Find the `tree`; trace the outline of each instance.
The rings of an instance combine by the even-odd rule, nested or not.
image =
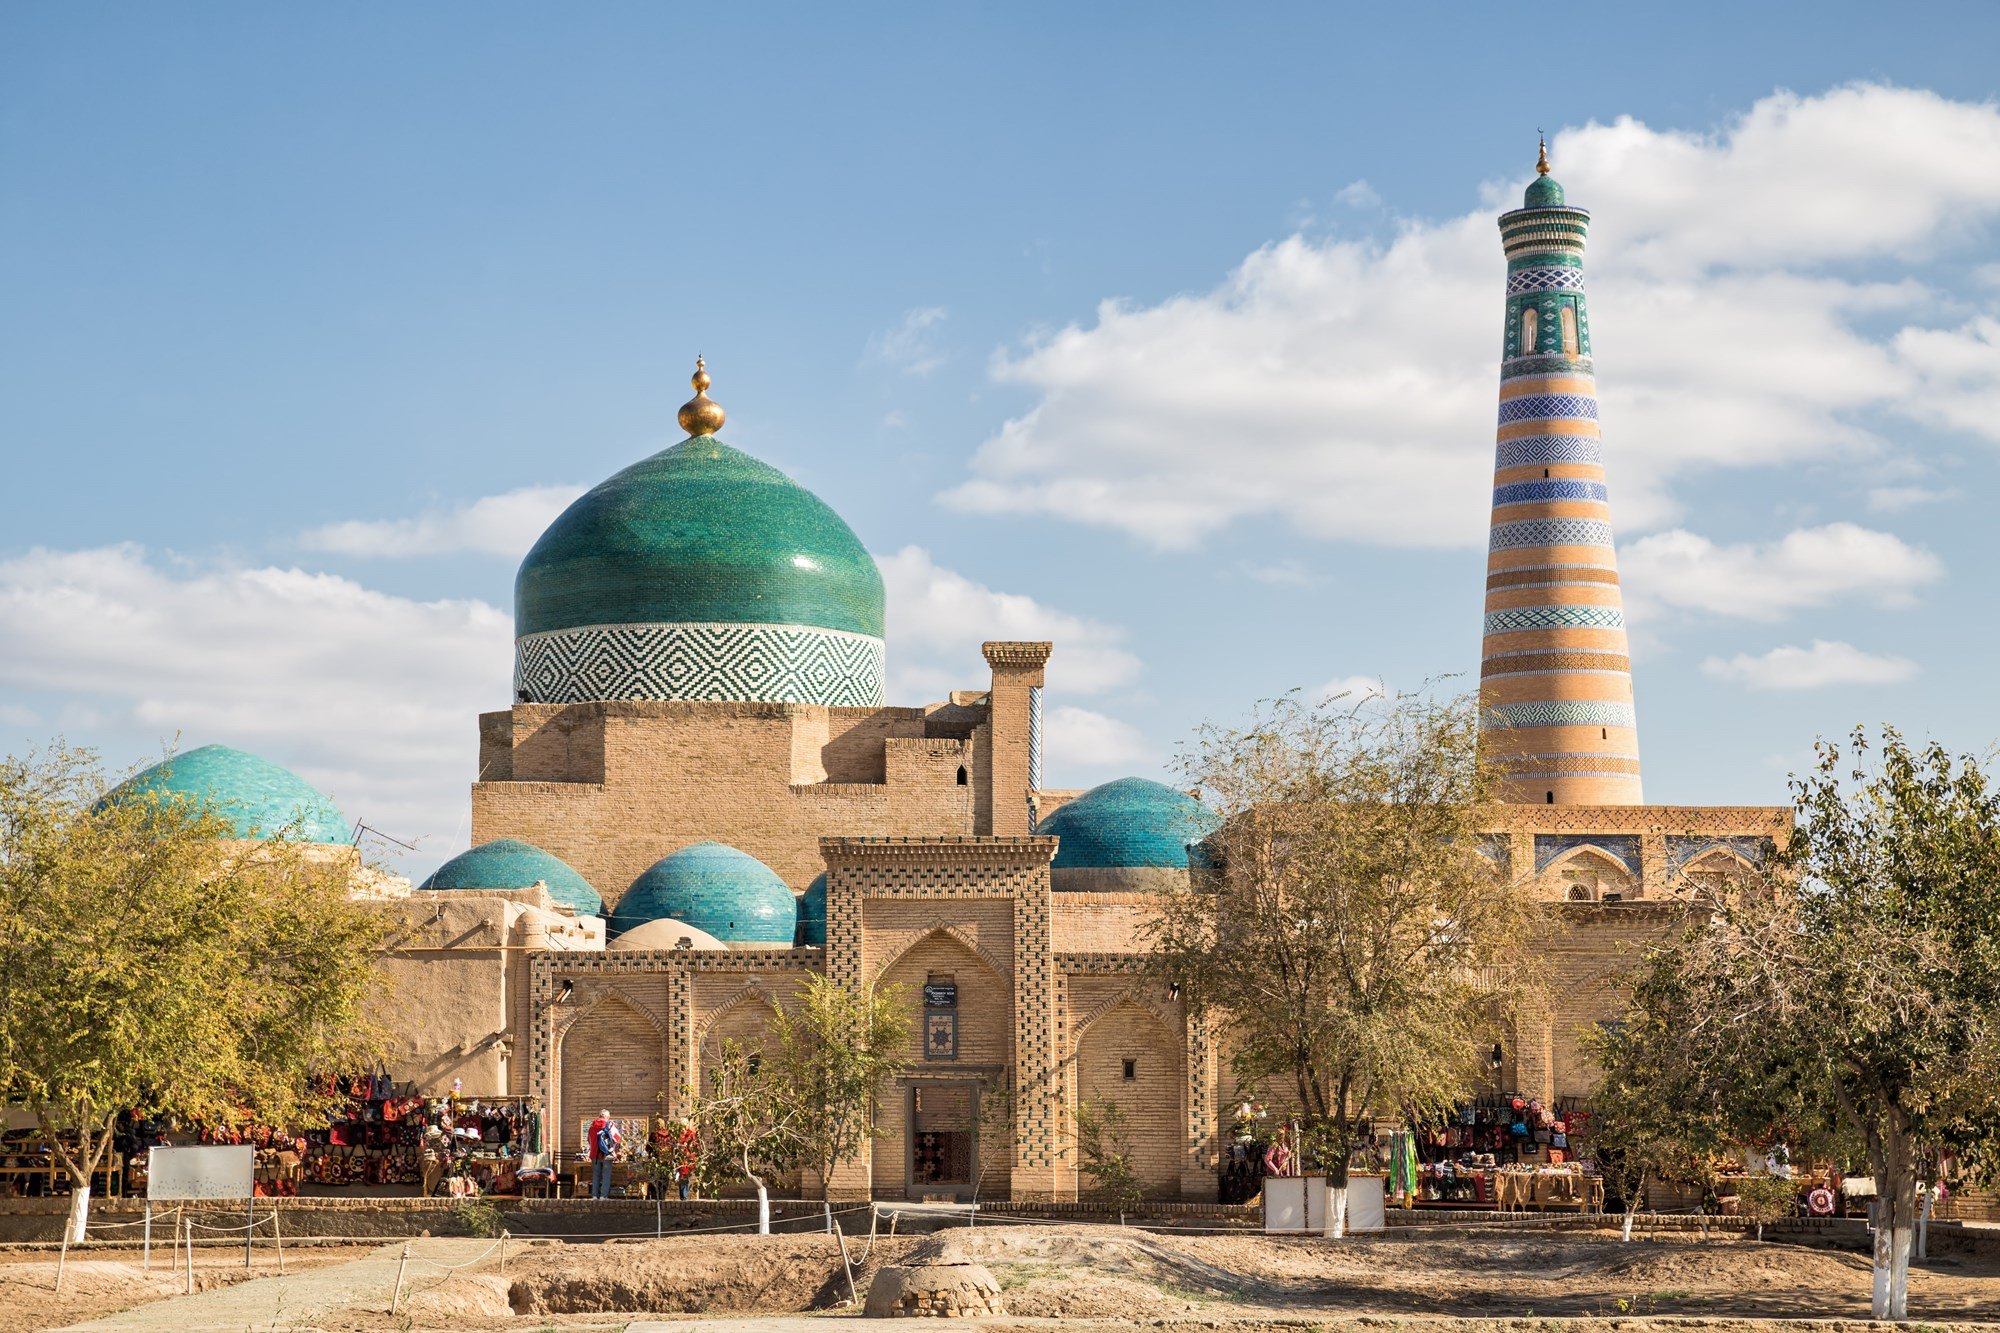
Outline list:
[[[1813,770],[1792,782],[1801,825],[1764,874],[1724,898],[1706,925],[1655,957],[1651,985],[1685,990],[1694,1019],[1690,1039],[1709,1051],[1707,1078],[1745,1140],[1786,1139],[1793,1151],[1836,1151],[1844,1141],[1864,1154],[1877,1185],[1873,1315],[1880,1320],[1906,1318],[1908,1264],[1920,1178],[1949,1152],[1973,1181],[1992,1174],[2000,1146],[2000,798],[1979,763],[1933,744],[1915,748],[1887,727],[1876,743],[1857,727],[1846,748],[1822,741]]]
[[[796,1167],[803,1153],[797,1123],[798,1105],[766,1062],[760,1049],[726,1038],[707,1072],[707,1089],[689,1088],[685,1097],[696,1129],[699,1155],[696,1176],[705,1194],[726,1178],[739,1177],[754,1187],[759,1203],[759,1234],[769,1234],[768,1179]]]
[[[1195,1012],[1218,1010],[1242,1086],[1289,1085],[1306,1132],[1336,1191],[1330,1218],[1337,1234],[1343,1223],[1348,1158],[1376,1113],[1441,1117],[1481,1075],[1496,1020],[1524,973],[1528,939],[1541,917],[1483,852],[1482,810],[1494,792],[1493,771],[1480,755],[1475,701],[1402,695],[1349,706],[1308,707],[1294,695],[1264,706],[1246,728],[1206,727],[1185,762],[1186,775],[1225,822],[1203,846],[1215,868],[1196,892],[1162,896],[1146,928],[1154,963]]]
[[[854,991],[817,972],[799,990],[790,1005],[780,1008],[772,1024],[770,1055],[797,1143],[800,1160],[819,1176],[829,1230],[832,1226],[830,1200],[831,1178],[837,1165],[854,1157],[866,1142],[880,1135],[873,1112],[880,1089],[909,1065],[907,1052],[912,1028],[909,988],[895,985]]]
[[[1686,1011],[1655,992],[1629,1010],[1622,1020],[1598,1025],[1584,1035],[1583,1045],[1599,1066],[1601,1077],[1582,1117],[1573,1117],[1567,1134],[1574,1149],[1593,1156],[1607,1182],[1615,1183],[1625,1207],[1622,1239],[1631,1240],[1635,1217],[1648,1186],[1658,1181],[1707,1184],[1713,1159],[1729,1147],[1727,1121],[1703,1080],[1703,1052],[1688,1045],[1694,1027]]]
[[[1143,1186],[1132,1164],[1126,1132],[1127,1121],[1123,1109],[1113,1100],[1082,1101],[1077,1107],[1075,1114],[1080,1165],[1092,1178],[1095,1196],[1117,1208],[1121,1216],[1135,1208],[1143,1200]]]
[[[157,794],[109,801],[94,754],[58,744],[44,752],[0,762],[0,1095],[31,1110],[74,1184],[69,1229],[72,1240],[85,1237],[91,1177],[109,1158],[114,1120],[125,1110],[221,1124],[253,1120],[281,1124],[325,1113],[331,1103],[315,1075],[361,1067],[373,1048],[362,1014],[383,920],[348,895],[355,862],[279,835],[257,843],[240,840],[222,814],[187,798]]]

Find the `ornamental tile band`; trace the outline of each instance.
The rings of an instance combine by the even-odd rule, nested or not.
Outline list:
[[[1577,726],[1632,728],[1637,723],[1633,705],[1603,701],[1551,701],[1543,702],[1496,705],[1485,710],[1493,717],[1495,726],[1505,728]]]
[[[1594,546],[1612,547],[1613,543],[1612,527],[1608,521],[1594,519],[1557,518],[1527,520],[1497,524],[1492,529],[1489,542],[1490,551],[1529,547]]]
[[[1573,394],[1531,394],[1501,402],[1498,418],[1501,425],[1527,420],[1552,420],[1569,419],[1594,421],[1598,419],[1598,406],[1595,397]]]
[[[1523,437],[1499,442],[1496,448],[1496,470],[1520,466],[1568,463],[1600,464],[1602,460],[1601,441],[1595,437],[1579,436],[1545,436]]]
[[[1600,482],[1565,479],[1556,479],[1504,485],[1494,489],[1492,502],[1494,506],[1562,500],[1608,502],[1608,487]]]
[[[1538,606],[1500,610],[1488,613],[1485,618],[1485,632],[1489,634],[1515,631],[1566,628],[1623,629],[1622,609],[1616,607],[1594,606]]]
[[[1565,265],[1534,265],[1519,269],[1509,274],[1506,289],[1509,296],[1530,292],[1565,290],[1582,291],[1584,286],[1581,268]]]
[[[552,703],[637,699],[807,703],[834,706],[880,707],[884,700],[885,647],[881,638],[803,626],[707,623],[588,626],[519,637],[514,687],[524,701]]]

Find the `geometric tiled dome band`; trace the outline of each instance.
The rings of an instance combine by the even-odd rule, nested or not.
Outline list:
[[[742,702],[790,702],[879,708],[884,702],[885,645],[881,638],[813,627],[751,623],[656,623],[590,626],[526,635],[517,639],[514,689],[532,702],[559,703],[626,700],[696,700]]]

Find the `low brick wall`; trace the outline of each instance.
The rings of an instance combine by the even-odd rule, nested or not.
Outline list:
[[[497,1212],[497,1225],[517,1236],[606,1237],[754,1228],[757,1213],[754,1200],[660,1201],[564,1199],[325,1198],[257,1199],[254,1214],[261,1219],[276,1212],[277,1226],[287,1238],[393,1239],[428,1234],[436,1236],[481,1234]],[[67,1199],[0,1199],[0,1243],[59,1242],[67,1215]],[[137,1242],[145,1211],[143,1201],[116,1199],[92,1202],[90,1230],[92,1241]],[[239,1238],[248,1214],[244,1207],[188,1207],[185,1216],[200,1227],[240,1229],[196,1232],[198,1240]],[[773,1231],[813,1231],[825,1226],[819,1203],[772,1203]],[[173,1233],[173,1207],[162,1204],[155,1207],[155,1242]],[[269,1224],[259,1224],[259,1235],[271,1235]]]

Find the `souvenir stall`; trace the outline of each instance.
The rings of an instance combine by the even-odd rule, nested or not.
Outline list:
[[[1406,1147],[1391,1140],[1392,1184],[1399,1184],[1398,1198],[1412,1206],[1467,1209],[1561,1208],[1594,1211],[1603,1206],[1603,1179],[1571,1156],[1569,1135],[1589,1114],[1579,1099],[1562,1099],[1550,1105],[1514,1094],[1494,1094],[1465,1101],[1442,1123],[1412,1124]],[[1407,1154],[1407,1162],[1394,1161],[1399,1150]]]
[[[364,1075],[338,1081],[335,1091],[346,1093],[346,1101],[323,1128],[305,1133],[300,1177],[315,1187],[371,1190],[413,1188],[425,1195],[513,1194],[519,1191],[521,1157],[541,1151],[540,1114],[520,1098],[422,1097],[411,1084],[396,1084],[384,1076]]]

